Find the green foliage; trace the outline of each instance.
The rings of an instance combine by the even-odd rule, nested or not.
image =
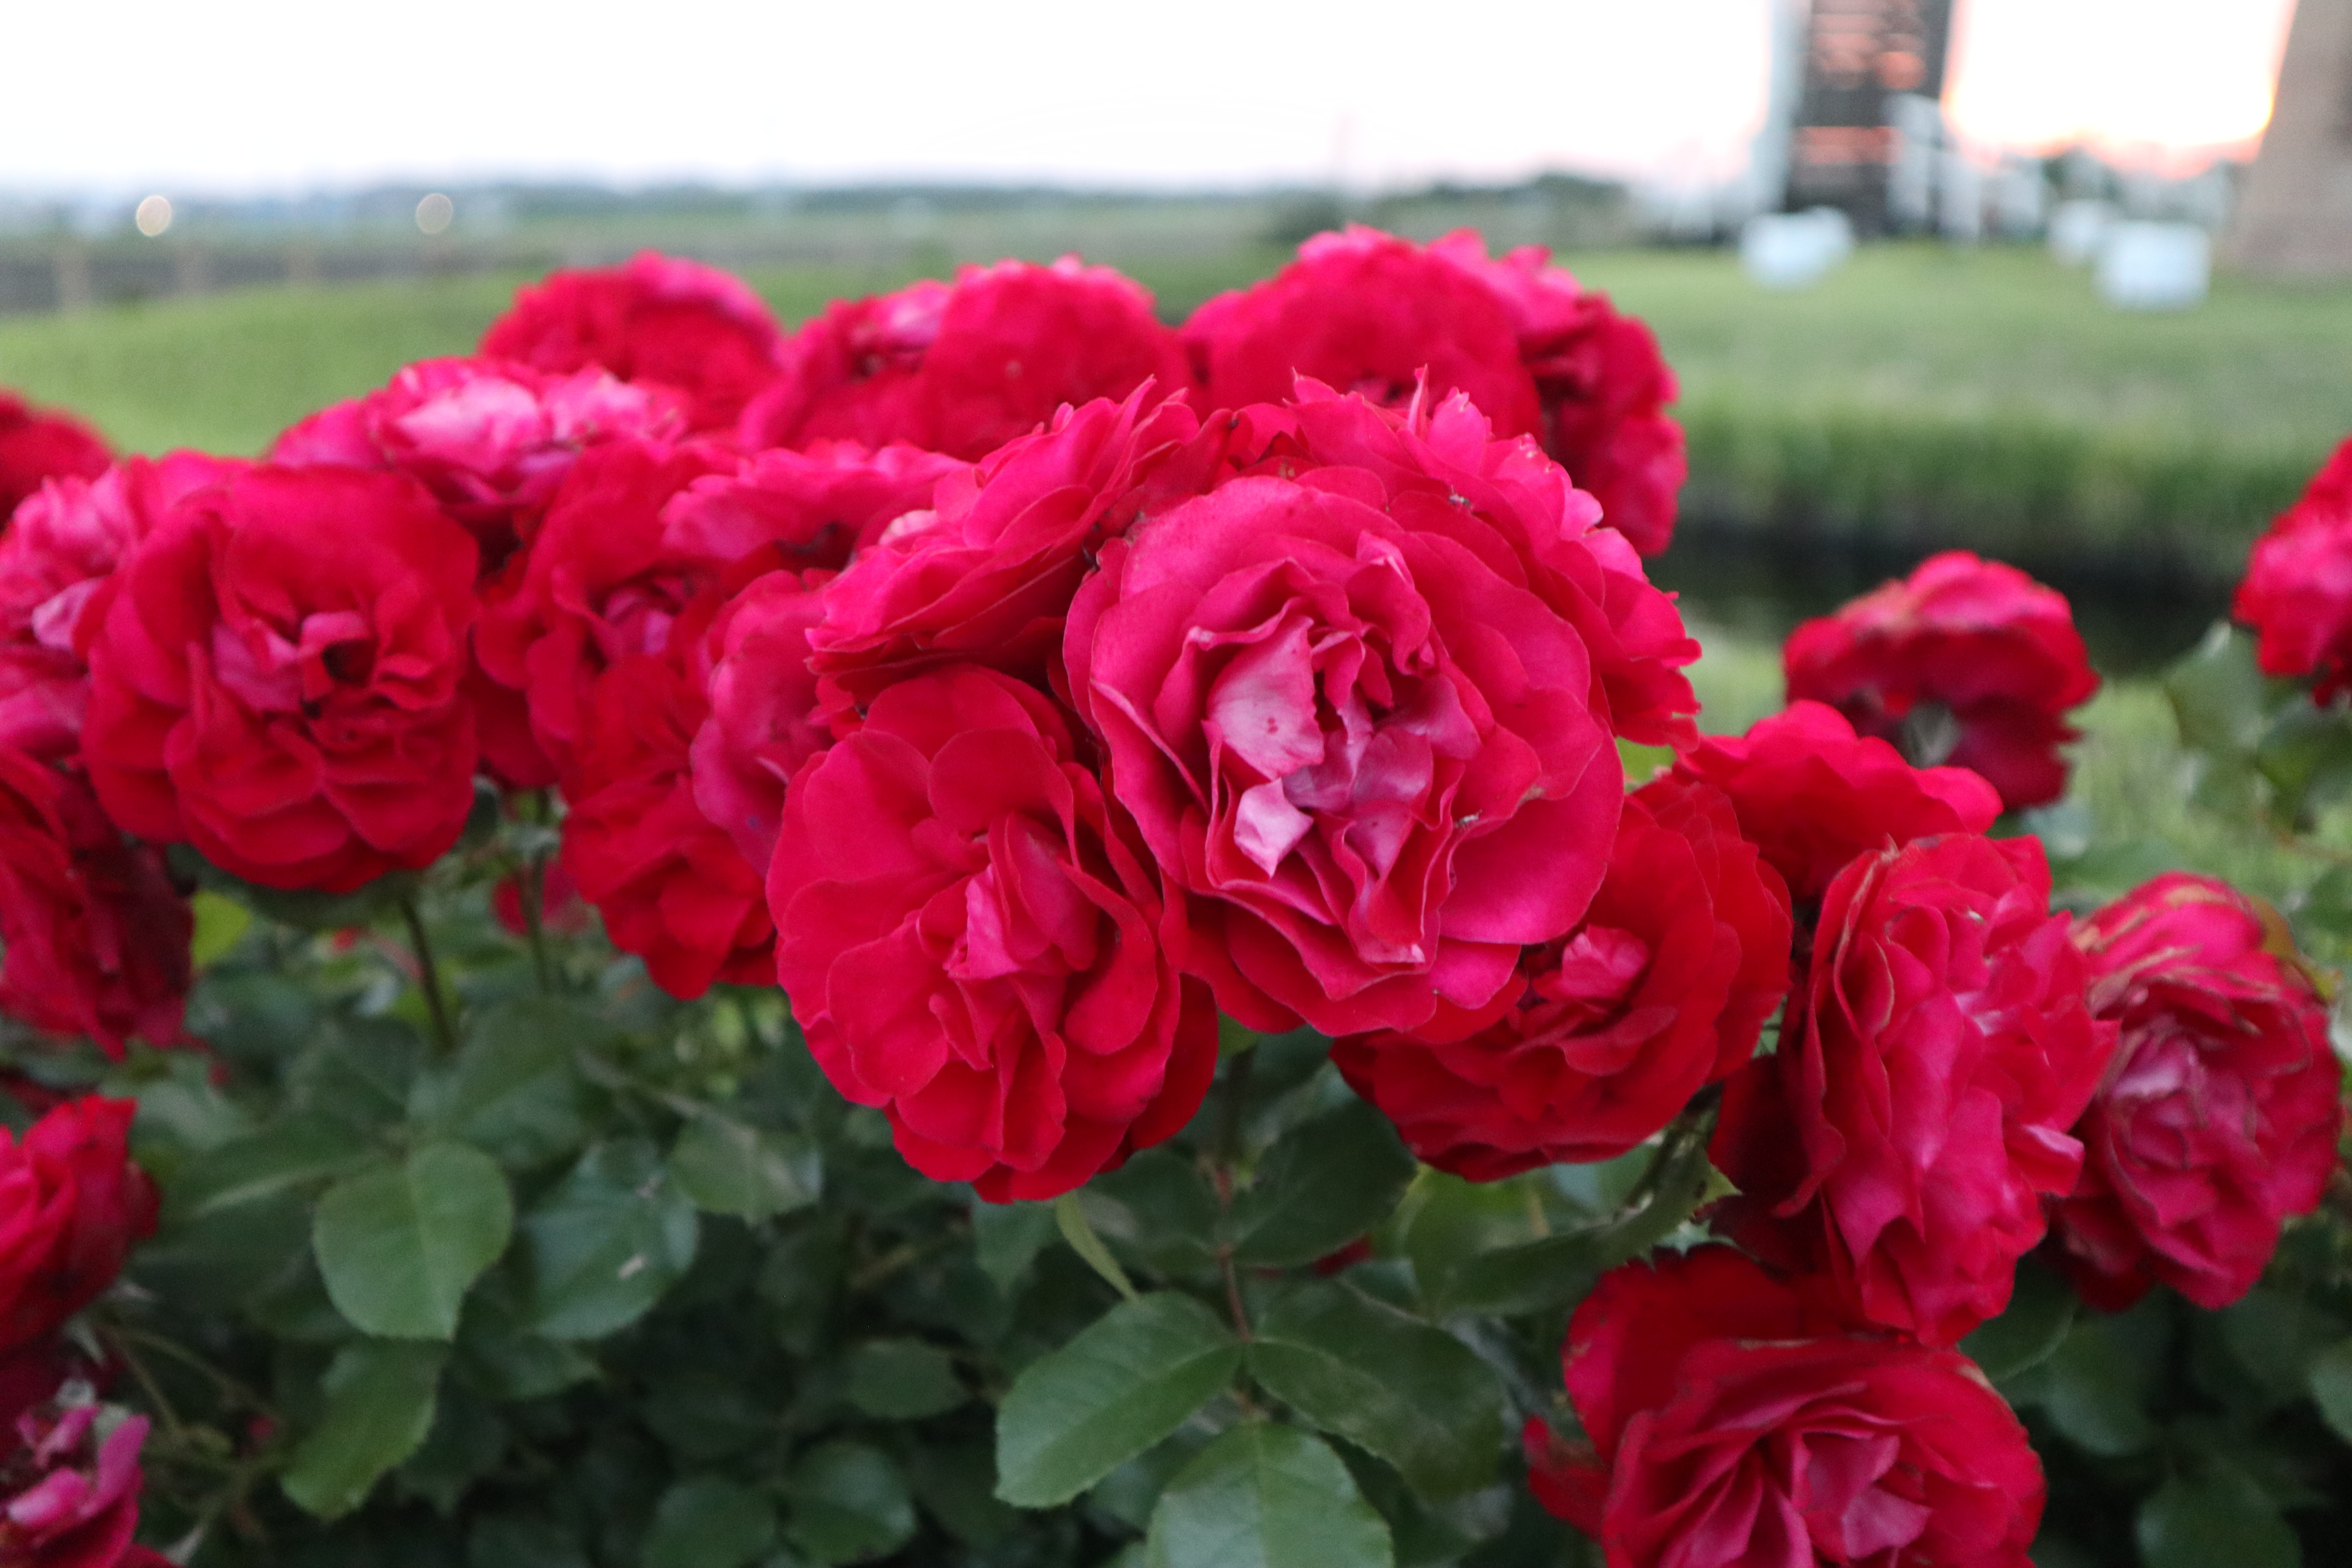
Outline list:
[[[1292,1427],[1251,1421],[1230,1430],[1194,1457],[1169,1483],[1153,1512],[1145,1562],[1152,1568],[1389,1568],[1394,1558],[1389,1532],[1382,1520],[1364,1500],[1345,1466],[1328,1447]]]

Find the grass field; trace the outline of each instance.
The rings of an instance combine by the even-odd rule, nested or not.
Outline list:
[[[2222,279],[2205,307],[2173,316],[2122,315],[2100,305],[2084,274],[2061,268],[2037,249],[1873,247],[1811,291],[1771,295],[1751,286],[1722,251],[1616,251],[1568,258],[1580,275],[1651,321],[1682,378],[1694,469],[1685,510],[1695,524],[1767,537],[1865,543],[1894,556],[1964,543],[2037,567],[2089,563],[2128,581],[2169,574],[2211,584],[2233,577],[2246,543],[2352,426],[2352,289],[2300,289]],[[73,316],[0,320],[0,383],[89,414],[127,447],[252,451],[305,411],[377,384],[407,359],[466,349],[521,279],[509,276],[247,293],[106,308]],[[1171,315],[1279,265],[1280,253],[1261,248],[1134,266]],[[752,277],[786,319],[800,320],[834,296],[898,286],[913,268],[806,268]]]

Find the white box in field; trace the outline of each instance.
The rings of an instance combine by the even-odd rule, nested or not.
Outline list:
[[[2210,237],[2201,226],[2179,223],[2124,222],[2111,225],[2100,242],[2095,274],[2096,288],[2102,298],[2121,310],[2162,310],[2187,309],[2205,300],[2210,279]]]

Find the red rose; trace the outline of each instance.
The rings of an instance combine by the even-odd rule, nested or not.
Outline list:
[[[1751,1057],[1762,1026],[1788,989],[1790,919],[1786,888],[1739,834],[1728,801],[1709,786],[1665,778],[1634,792],[1625,807],[1608,871],[1580,926],[1567,939],[1528,950],[1495,1022],[1445,1006],[1421,1031],[1351,1037],[1338,1042],[1333,1057],[1349,1084],[1390,1116],[1422,1161],[1476,1182],[1499,1179],[1539,1165],[1613,1159],[1664,1127],[1701,1087],[1732,1073]]]
[[[1160,946],[1161,890],[1148,857],[1128,840],[1092,770],[1077,763],[1065,718],[1046,698],[992,671],[960,667],[928,672],[882,691],[858,731],[816,756],[793,779],[767,889],[778,931],[777,973],[820,1067],[848,1099],[886,1110],[903,1156],[934,1179],[969,1181],[991,1202],[1051,1198],[1181,1129],[1203,1098],[1216,1061],[1215,1015],[1202,986],[1181,977]]]
[[[589,907],[582,898],[576,884],[559,861],[546,865],[541,877],[539,924],[543,931],[559,936],[574,937],[585,934],[590,928]],[[491,904],[493,915],[512,936],[528,936],[531,925],[525,912],[523,878],[518,874],[509,874],[493,886]]]
[[[2078,927],[2074,940],[2089,957],[2093,1010],[2122,1031],[2114,1062],[2076,1132],[2086,1149],[2083,1173],[2072,1194],[2054,1205],[2051,1222],[2060,1260],[2093,1303],[2119,1310],[2160,1279],[2209,1310],[2228,1306],[2252,1287],[2276,1248],[2283,1218],[2315,1209],[2333,1167],[2343,1122],[2339,1066],[2329,1044],[2326,1005],[2248,899],[2211,879],[2168,873],[2136,889]]]
[[[614,664],[595,684],[587,731],[574,755],[570,809],[563,821],[563,866],[585,899],[599,909],[614,946],[643,957],[655,984],[681,999],[700,996],[712,983],[762,984],[774,973],[773,936],[761,875],[695,804],[688,752],[709,710],[698,637],[684,626],[667,654],[634,654]]]
[[[679,396],[656,384],[628,384],[593,366],[565,374],[479,358],[450,357],[407,364],[383,389],[317,412],[278,437],[269,460],[287,467],[334,465],[399,471],[421,480],[450,515],[472,531],[483,552],[483,571],[492,571],[529,535],[583,447],[614,437],[658,440],[682,433],[685,415]]]
[[[798,570],[819,568],[838,572],[857,552],[876,544],[887,528],[905,514],[929,510],[940,479],[969,470],[965,462],[902,444],[872,449],[849,442],[822,441],[804,451],[766,450],[744,460],[737,470],[698,479],[667,503],[662,514],[664,543],[674,555],[721,569],[756,550],[776,547],[776,563]]]
[[[599,366],[625,381],[656,383],[684,395],[691,430],[730,432],[748,400],[774,378],[782,365],[782,335],[766,305],[743,281],[718,268],[647,250],[618,268],[560,271],[518,291],[511,309],[485,330],[478,353],[560,374]]]
[[[413,479],[343,468],[285,469],[263,465],[185,496],[110,579],[87,635],[92,689],[83,753],[101,802],[124,830],[155,842],[187,841],[234,875],[271,887],[346,892],[390,870],[427,867],[457,840],[473,804],[474,715],[458,693],[475,601],[476,546]]]
[[[487,687],[501,688],[512,697],[483,702],[484,751],[494,773],[509,785],[532,788],[561,778],[569,790],[572,753],[586,732],[590,690],[600,672],[631,654],[658,653],[667,646],[671,624],[712,573],[665,545],[662,508],[696,479],[733,469],[732,457],[709,446],[615,441],[583,451],[568,474],[529,550],[514,558],[487,591],[473,648]]]
[[[1751,1063],[1731,1079],[1711,1154],[1740,1193],[1719,1209],[1717,1226],[1770,1264],[1824,1274],[1858,1319],[1948,1345],[2007,1305],[2016,1261],[2043,1236],[2042,1200],[2073,1189],[2083,1151],[2067,1131],[2082,1115],[2115,1047],[2115,1026],[2094,1022],[2084,1001],[2085,961],[2070,941],[2068,917],[2049,913],[2050,878],[2039,841],[1953,835],[1855,859],[1834,881],[1823,903],[1805,992],[1792,1001],[1776,1055]]]
[[[80,652],[85,618],[104,581],[171,505],[194,489],[224,479],[246,464],[177,451],[157,461],[133,457],[95,479],[54,479],[21,505],[0,540],[0,742],[51,760],[78,752],[88,700],[88,671]]]
[[[1591,1447],[1565,1444],[1538,1417],[1526,1429],[1532,1491],[1546,1507],[1600,1541],[1609,1568],[1696,1568],[1702,1564],[1900,1564],[1931,1568],[2025,1568],[2046,1495],[2042,1475],[2021,1425],[1973,1364],[1958,1352],[1843,1329],[1832,1308],[1802,1285],[1781,1282],[1737,1252],[1712,1247],[1612,1269],[1574,1313],[1563,1351],[1564,1380]]]
[[[0,524],[5,524],[17,505],[38,489],[44,481],[55,478],[95,479],[110,466],[113,457],[104,439],[77,419],[61,413],[36,410],[13,394],[0,388]]]
[[[2280,515],[2253,547],[2231,607],[2234,617],[2259,632],[2258,660],[2264,672],[2276,677],[2313,677],[2315,700],[2324,703],[2352,686],[2352,438],[2337,448],[2293,507]]]
[[[708,683],[708,715],[691,742],[690,763],[693,796],[705,816],[730,837],[746,864],[764,868],[773,856],[788,781],[854,717],[824,705],[810,661],[809,634],[822,617],[822,597],[814,589],[826,574],[776,572],[755,580],[727,605],[710,633],[712,665]]]
[[[1953,550],[1928,558],[1906,579],[1894,581],[1795,629],[1782,649],[1788,696],[1834,706],[1863,733],[1895,743],[1916,763],[1966,767],[1993,783],[2008,810],[2056,801],[2064,792],[2067,766],[2057,747],[2078,737],[2063,717],[2099,688],[2064,597],[2007,565]]]
[[[1887,742],[1856,735],[1851,724],[1833,710],[1802,700],[1751,726],[1743,737],[1710,737],[1679,759],[1675,774],[1713,784],[1731,797],[1744,835],[1759,846],[1765,858],[1780,872],[1801,908],[1821,898],[1833,879],[1853,858],[1908,839],[1939,834],[1985,832],[2001,809],[1997,793],[1978,774],[1959,768],[1914,768]]]
[[[1126,398],[1150,381],[1160,398],[1185,390],[1191,379],[1177,336],[1154,317],[1150,291],[1109,268],[1087,268],[1071,255],[1047,267],[1019,260],[961,268],[953,285],[926,279],[895,294],[835,303],[803,327],[787,346],[787,372],[747,411],[740,437],[746,448],[801,445],[824,437],[845,438],[874,447],[898,441],[972,461],[1044,426],[1061,405]]]
[[[132,1101],[89,1097],[67,1102],[39,1118],[18,1139],[0,1127],[0,1352],[31,1344],[54,1331],[111,1285],[133,1243],[152,1232],[157,1210],[156,1192],[145,1173],[129,1159],[127,1139],[136,1108]]]
[[[1184,909],[1182,963],[1212,983],[1222,1010],[1255,1029],[1285,1029],[1302,1020],[1332,1036],[1423,1026],[1442,1005],[1484,1009],[1515,979],[1520,949],[1565,938],[1583,914],[1606,865],[1622,797],[1621,768],[1595,694],[1592,656],[1575,625],[1535,590],[1503,528],[1412,484],[1391,491],[1379,472],[1295,453],[1156,515],[1106,548],[1070,610],[1065,653],[1069,690],[1107,748],[1112,790],[1132,816]]]
[[[1490,261],[1477,235],[1461,230],[1426,247],[1365,227],[1307,240],[1297,261],[1264,283],[1208,300],[1186,323],[1182,336],[1211,408],[1283,400],[1298,374],[1393,405],[1407,403],[1425,382],[1428,395],[1464,392],[1503,436],[1537,435],[1582,489],[1599,498],[1604,521],[1647,555],[1665,548],[1684,470],[1680,428],[1661,412],[1676,390],[1645,326],[1612,312],[1604,296],[1587,294],[1538,247]]]
[[[142,1481],[139,1455],[149,1427],[147,1419],[110,1406],[79,1404],[49,1405],[20,1415],[0,1449],[0,1560],[14,1568],[159,1568],[169,1561],[133,1544]]]
[[[117,1059],[133,1035],[159,1047],[178,1043],[191,973],[192,912],[169,879],[159,849],[127,843],[79,776],[46,764],[15,749],[0,747],[0,1011],[42,1030],[90,1037]]]
[[[1302,468],[1359,469],[1376,483],[1391,511],[1433,531],[1451,533],[1489,561],[1511,560],[1510,570],[1577,628],[1593,659],[1595,708],[1605,710],[1613,733],[1647,744],[1686,746],[1696,742],[1697,701],[1681,668],[1699,658],[1699,646],[1685,631],[1672,597],[1649,583],[1641,562],[1622,535],[1601,526],[1598,505],[1528,438],[1496,439],[1489,421],[1460,394],[1397,413],[1301,380],[1286,407],[1244,410],[1223,458],[1247,472],[1281,477]]]
[[[932,518],[918,513],[903,518],[824,590],[824,621],[810,635],[814,669],[860,702],[909,672],[949,662],[982,663],[1043,684],[1061,639],[1064,618],[1092,552],[1158,499],[1150,482],[1155,468],[1198,434],[1198,423],[1181,404],[1150,405],[1140,391],[1121,405],[1099,400],[1057,415],[1050,429],[1011,442],[971,469],[940,482]]]

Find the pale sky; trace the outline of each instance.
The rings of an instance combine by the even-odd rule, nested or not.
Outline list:
[[[1369,187],[1434,177],[1508,178],[1563,165],[1643,175],[1737,168],[1766,100],[1769,0],[1201,0],[1140,5],[1112,0],[401,0],[390,5],[314,0],[0,0],[0,188],[259,192],[397,179],[459,181],[506,176],[815,182],[917,177],[1172,185],[1340,178]],[[2291,0],[1961,0],[1950,106],[1964,132],[1991,143],[2042,145],[2080,135],[2172,152],[2247,142],[2261,130]]]

